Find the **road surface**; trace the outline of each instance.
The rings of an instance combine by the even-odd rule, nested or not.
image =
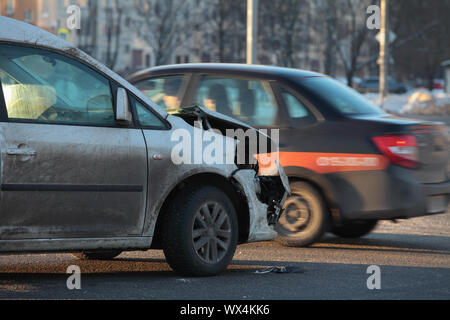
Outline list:
[[[320,242],[309,248],[294,248],[284,247],[276,242],[265,242],[242,245],[238,247],[232,264],[223,275],[207,278],[186,278],[173,273],[165,261],[161,250],[124,253],[112,261],[80,261],[68,254],[52,254],[0,256],[0,298],[13,299],[130,299],[197,300],[221,299],[230,300],[352,299],[450,299],[450,214],[412,219],[395,224],[391,222],[382,222],[372,235],[356,240],[347,240],[328,235]],[[77,265],[81,270],[81,290],[71,290],[67,289],[67,267]],[[366,271],[370,265],[379,265],[381,289],[368,290],[367,279],[373,274]],[[285,266],[290,273],[276,273],[256,274],[270,267],[279,267]]]

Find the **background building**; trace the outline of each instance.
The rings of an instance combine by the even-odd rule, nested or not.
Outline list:
[[[192,62],[223,62],[246,63],[246,1],[228,0],[0,0],[0,14],[30,23],[63,37],[114,70],[125,73],[156,65]],[[366,25],[368,5],[378,4],[380,0],[259,0],[258,19],[257,63],[306,69],[321,72],[344,80],[351,84],[359,77],[378,74],[377,60],[379,47],[375,37],[379,30],[369,30]],[[391,75],[399,80],[417,82],[431,86],[435,77],[443,77],[441,62],[450,59],[450,20],[447,15],[450,10],[450,0],[429,1],[415,0],[390,0],[390,21],[392,29],[397,36],[392,46]],[[71,5],[77,5],[81,11],[81,30],[69,30],[67,8]]]

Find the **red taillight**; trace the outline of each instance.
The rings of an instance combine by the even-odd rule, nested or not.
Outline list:
[[[380,151],[386,156],[387,156],[392,163],[397,165],[409,168],[416,168],[417,164],[418,150],[417,145],[417,141],[415,136],[409,135],[386,135],[372,138],[372,139]]]

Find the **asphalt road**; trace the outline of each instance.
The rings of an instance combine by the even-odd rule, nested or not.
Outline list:
[[[355,240],[345,240],[328,235],[319,243],[309,248],[287,248],[275,242],[246,244],[238,247],[232,264],[223,275],[207,278],[184,278],[172,272],[165,261],[162,251],[134,252],[124,253],[113,261],[98,261],[94,262],[80,261],[67,254],[52,254],[9,256],[0,256],[0,298],[7,299],[124,299],[205,300],[214,299],[237,300],[346,299],[450,299],[450,213],[441,215],[414,219],[397,223],[384,222],[369,236]],[[68,290],[66,283],[69,276],[66,272],[69,265],[78,265],[81,270],[81,290]],[[371,275],[366,272],[369,265],[380,266],[380,289],[368,290],[366,281]],[[277,273],[257,274],[256,272],[272,266],[285,266],[290,273]]]

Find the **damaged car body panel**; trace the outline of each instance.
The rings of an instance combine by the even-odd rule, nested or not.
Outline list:
[[[168,262],[178,272],[195,275],[212,275],[221,272],[231,259],[235,244],[272,239],[277,235],[268,221],[273,224],[279,215],[287,191],[278,172],[262,173],[253,154],[246,158],[248,162],[238,164],[236,155],[239,144],[246,143],[222,133],[228,129],[256,130],[238,121],[197,107],[174,114],[169,114],[156,105],[138,90],[113,72],[71,45],[40,29],[8,18],[0,17],[0,173],[0,253],[67,252],[86,252],[95,257],[95,252],[113,249],[121,251],[142,250],[161,247],[168,250]],[[206,132],[227,146],[232,146],[233,159],[232,163],[175,163],[172,152],[179,142],[173,135],[179,129],[192,136]],[[191,235],[192,249],[197,255],[189,269],[183,269],[175,259],[184,251],[172,252],[170,238],[164,233],[185,226],[176,217],[189,221],[183,232]],[[72,76],[68,79],[61,76],[65,86],[62,90],[59,83],[48,74],[58,78],[61,69]],[[78,92],[98,92],[91,96],[79,98]],[[206,242],[206,233],[216,241]],[[195,144],[190,153],[195,157]],[[120,103],[126,107],[119,112]],[[177,211],[184,212],[185,216],[179,216]],[[223,149],[224,155],[231,149]]]
[[[162,189],[166,188],[166,192],[161,194],[149,195],[155,199],[166,199],[169,193],[183,181],[206,172],[216,172],[234,183],[235,190],[243,195],[248,207],[249,221],[249,228],[248,237],[245,242],[270,240],[276,237],[276,233],[268,224],[268,215],[276,210],[275,206],[282,207],[281,201],[286,191],[278,174],[266,177],[257,174],[258,168],[252,164],[244,165],[239,169],[234,163],[226,165],[220,164],[213,165],[195,164],[184,166],[175,165],[171,161],[170,168],[164,169],[180,179],[167,179],[171,183],[168,187],[161,185]],[[177,128],[183,128],[190,131],[198,129],[193,126],[193,120],[207,121],[214,129],[221,131],[225,129],[255,129],[220,114],[210,112],[201,107],[194,107],[191,112],[187,109],[181,110],[175,115],[170,115],[168,119],[175,124]],[[160,140],[161,146],[156,150],[160,150],[162,158],[168,157],[176,142],[168,143],[171,139],[172,132],[163,133],[166,137],[161,139],[152,138],[152,131],[144,131],[146,140]],[[159,181],[166,181],[162,175],[163,169],[158,167],[158,160],[154,160],[155,150],[149,150],[149,171],[149,179],[155,179]],[[145,230],[151,233],[156,223],[154,218],[147,222]],[[162,207],[162,203],[151,208],[153,201],[149,200],[148,212],[159,212],[158,208]],[[223,140],[228,140],[237,147],[236,143],[232,138],[223,136]],[[270,189],[259,186],[260,183],[271,183]],[[265,137],[269,144],[271,138]],[[268,182],[260,182],[265,178]],[[192,132],[191,136],[196,135]],[[152,217],[157,217],[151,214]]]
[[[276,224],[278,218],[281,213],[281,207],[285,200],[284,196],[291,193],[288,178],[283,169],[278,161],[278,141],[274,140],[265,133],[239,121],[222,114],[206,109],[208,108],[197,106],[184,107],[172,112],[172,114],[182,118],[193,126],[198,125],[208,130],[214,130],[218,133],[225,136],[230,141],[235,141],[236,145],[233,151],[235,155],[234,163],[239,167],[237,171],[246,169],[258,172],[253,178],[253,185],[258,201],[268,205],[268,221],[270,225]]]

